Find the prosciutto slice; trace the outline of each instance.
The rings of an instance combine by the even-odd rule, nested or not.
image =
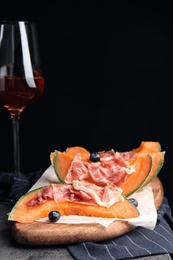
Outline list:
[[[134,166],[130,165],[129,160],[130,159],[135,156],[135,152],[127,152],[123,153],[115,152],[113,149],[107,152],[100,152],[100,161],[96,162],[86,161],[82,161],[81,157],[78,155],[75,156],[72,162],[65,179],[65,183],[71,184],[73,180],[85,180],[92,179],[94,183],[98,184],[99,185],[106,186],[107,184],[112,185],[117,185],[125,181],[127,174],[130,174],[134,172]]]
[[[123,190],[113,185],[108,185],[104,187],[98,186],[94,184],[89,183],[85,181],[74,180],[72,184],[73,185],[65,184],[51,184],[47,186],[42,188],[38,193],[36,197],[28,201],[27,205],[30,206],[36,206],[41,204],[48,200],[52,199],[53,200],[58,204],[60,202],[66,201],[75,202],[83,204],[94,205],[98,205],[103,206],[108,208],[112,206],[114,203],[123,199],[121,195]]]

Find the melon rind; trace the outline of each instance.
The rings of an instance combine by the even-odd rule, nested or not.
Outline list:
[[[8,216],[8,220],[13,221],[17,221],[23,223],[28,223],[28,217],[30,220],[30,222],[34,222],[32,221],[32,217],[34,221],[34,218],[30,211],[31,210],[27,211],[26,205],[25,207],[26,202],[35,197],[36,195],[43,187],[40,187],[38,188],[28,192],[22,196],[20,198],[15,204],[12,209],[9,215]],[[36,212],[35,215],[37,214]]]
[[[141,188],[145,186],[150,183],[153,179],[155,177],[156,177],[162,168],[164,164],[165,154],[167,152],[163,151],[162,152],[152,153],[150,155],[152,158],[152,166],[149,174],[142,185]]]

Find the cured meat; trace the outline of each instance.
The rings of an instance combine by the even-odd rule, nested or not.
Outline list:
[[[103,206],[108,208],[112,206],[114,203],[122,200],[121,193],[122,195],[122,189],[117,187],[113,185],[108,185],[104,187],[98,186],[94,184],[83,181],[82,181],[77,180],[73,181],[72,185],[66,184],[51,184],[45,187],[38,191],[37,195],[32,199],[27,202],[27,206],[31,206],[31,207],[42,204],[48,200],[54,200],[57,204],[64,201],[77,202],[82,204],[97,205]]]
[[[96,162],[88,161],[90,160],[83,161],[80,155],[76,155],[73,160],[67,174],[65,178],[65,183],[71,184],[73,180],[86,180],[90,179],[90,183],[92,179],[94,183],[95,183],[99,185],[105,186],[109,184],[117,185],[125,181],[127,174],[130,174],[134,172],[134,168],[129,162],[130,159],[135,156],[135,152],[127,152],[123,153],[115,152],[113,149],[107,152],[99,152],[100,154],[100,161]]]

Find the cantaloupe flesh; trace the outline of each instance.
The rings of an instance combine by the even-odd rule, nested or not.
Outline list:
[[[73,157],[77,155],[80,155],[83,161],[84,160],[88,160],[90,156],[90,152],[85,149],[85,148],[79,146],[76,146],[72,147],[68,147],[66,150],[66,154],[72,155]]]
[[[55,151],[53,157],[54,157],[53,160],[53,166],[56,174],[58,178],[61,183],[64,183],[64,180],[70,167],[74,157],[72,155],[60,152],[61,151]],[[60,173],[62,174],[59,174]]]
[[[80,155],[83,161],[84,160],[88,160],[90,156],[90,152],[85,149],[85,148],[79,146],[76,146],[72,147],[68,147],[65,152],[62,153],[65,154],[72,156],[73,159],[76,155]],[[54,163],[54,158],[56,154],[56,152],[60,152],[56,150],[55,151],[50,153],[50,159],[52,166]]]
[[[118,187],[122,189],[123,191],[122,195],[127,197],[139,189],[142,185],[149,174],[152,166],[152,158],[150,155],[146,154],[139,154],[134,158],[129,161],[131,161],[131,165],[134,165],[135,170],[136,171],[131,174],[128,174],[125,180],[125,181],[118,185]]]
[[[123,201],[115,203],[112,207],[108,208],[99,206],[95,206],[84,204],[69,202],[62,202],[57,204],[52,200],[48,200],[44,203],[38,206],[27,206],[26,204],[30,199],[34,198],[37,193],[40,190],[38,189],[28,193],[21,197],[17,203],[14,206],[12,210],[9,215],[8,220],[23,223],[31,223],[41,218],[48,217],[49,211],[56,210],[60,212],[61,216],[66,215],[72,215],[91,216],[109,218],[120,218],[124,219],[129,218],[134,218],[139,216],[139,212],[137,208],[131,203],[125,199]]]
[[[150,154],[151,153],[160,152],[161,150],[161,146],[159,142],[149,141],[142,141],[140,144],[140,146],[132,150],[133,151],[136,153],[140,154],[143,153],[143,154],[146,153]]]
[[[159,142],[155,141],[142,141],[138,147],[132,150],[133,151],[137,153],[150,153],[157,152],[161,151],[161,146]],[[84,160],[89,159],[90,154],[91,153],[84,148],[79,146],[75,146],[73,147],[69,147],[66,149],[66,153],[71,155],[74,156],[77,154],[79,154],[82,158]]]
[[[164,163],[165,153],[165,151],[162,152],[152,153],[150,155],[152,158],[152,166],[148,176],[147,177],[141,187],[141,188],[145,186],[150,182],[151,182],[153,178],[157,176],[161,169]]]

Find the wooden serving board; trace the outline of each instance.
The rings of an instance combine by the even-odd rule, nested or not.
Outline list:
[[[125,221],[116,220],[112,223],[107,228],[99,224],[60,224],[50,223],[36,222],[28,224],[24,224],[15,222],[12,227],[12,234],[15,240],[21,244],[28,245],[55,245],[62,244],[77,243],[89,241],[94,241],[94,242],[106,240],[114,238],[124,234],[134,229],[134,226]],[[164,192],[162,184],[158,177],[155,177],[151,183],[154,197],[155,205],[158,210],[163,200]]]

